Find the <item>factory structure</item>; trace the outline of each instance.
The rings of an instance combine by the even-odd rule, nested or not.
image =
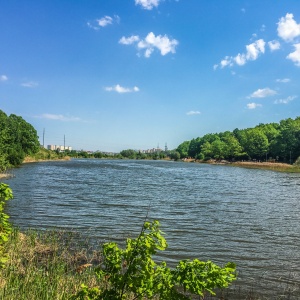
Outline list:
[[[72,147],[68,146],[58,145],[47,145],[47,149],[50,150],[62,152],[66,150],[71,151],[72,151]]]

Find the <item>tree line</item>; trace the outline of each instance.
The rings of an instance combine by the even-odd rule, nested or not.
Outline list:
[[[249,160],[276,161],[288,163],[294,163],[300,155],[300,116],[293,119],[290,118],[282,120],[278,123],[260,124],[253,128],[241,129],[236,128],[232,131],[227,131],[219,133],[207,134],[202,137],[198,137],[180,144],[176,149],[180,158],[193,158],[201,160],[210,160],[210,159],[235,161],[236,160]]]
[[[26,155],[31,155],[38,152],[40,146],[38,138],[37,132],[32,125],[26,122],[22,117],[12,114],[8,116],[0,109],[0,172],[4,172],[7,168],[20,165],[23,161]]]

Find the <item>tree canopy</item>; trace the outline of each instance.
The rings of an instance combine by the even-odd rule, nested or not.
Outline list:
[[[180,154],[180,158],[186,158],[188,157],[200,159],[216,159],[239,160],[243,159],[270,160],[274,160],[293,163],[300,155],[300,116],[294,119],[288,118],[277,123],[261,124],[253,128],[241,129],[236,128],[232,132],[228,131],[211,134],[207,134],[202,137],[195,138],[190,141],[186,141],[180,144],[176,150]]]
[[[8,167],[20,165],[23,161],[24,157],[35,153],[39,150],[40,145],[38,139],[37,133],[33,126],[25,121],[22,117],[12,114],[8,116],[0,109],[0,171],[5,171]]]

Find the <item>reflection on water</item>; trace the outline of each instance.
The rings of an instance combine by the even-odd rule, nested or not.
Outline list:
[[[160,161],[86,160],[73,160],[62,162],[50,162],[27,164],[15,170],[16,178],[7,180],[14,192],[15,200],[8,202],[8,212],[11,216],[11,221],[22,228],[53,228],[75,229],[93,236],[97,241],[120,240],[138,233],[147,213],[150,219],[158,219],[161,223],[169,245],[168,250],[160,256],[171,264],[180,259],[189,258],[210,259],[220,264],[232,261],[237,263],[241,283],[252,285],[251,280],[277,285],[276,280],[287,278],[292,274],[294,280],[299,280],[300,242],[300,174],[277,173],[269,171],[216,166],[191,163],[180,163]]]

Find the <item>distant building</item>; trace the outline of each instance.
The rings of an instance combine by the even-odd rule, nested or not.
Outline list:
[[[62,151],[63,151],[67,150],[72,151],[72,147],[68,146],[56,145],[48,145],[47,148],[49,150],[57,151],[55,150],[57,150],[61,152]]]
[[[151,148],[153,149],[141,150],[139,151],[142,153],[148,154],[151,153],[158,153],[164,151],[162,149],[158,148]]]

